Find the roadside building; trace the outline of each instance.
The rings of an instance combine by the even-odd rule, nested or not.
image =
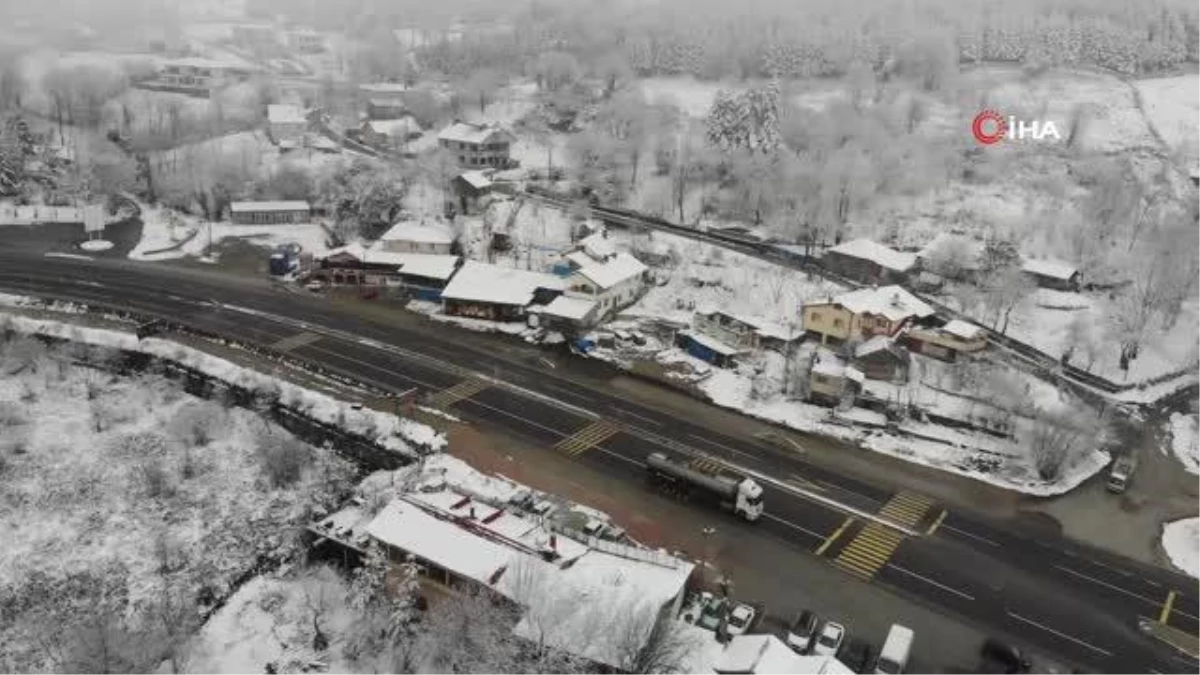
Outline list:
[[[707,334],[694,330],[681,330],[676,335],[676,346],[683,350],[691,356],[721,368],[734,368],[737,364],[736,360],[738,356],[748,353],[749,349],[743,349],[727,344],[722,341]]]
[[[980,352],[987,348],[986,331],[981,327],[963,320],[954,319],[940,326],[926,326],[910,328],[901,335],[905,345],[914,352],[947,361],[955,361],[961,356]]]
[[[461,166],[471,168],[510,168],[513,164],[510,155],[512,145],[517,138],[510,132],[496,124],[474,123],[456,121],[441,131],[438,136],[439,146],[451,152],[457,159]]]
[[[811,402],[844,407],[850,406],[861,391],[865,378],[862,372],[846,363],[833,352],[823,349],[814,350],[811,360],[807,385],[808,398]]]
[[[450,255],[393,252],[355,243],[330,251],[318,261],[318,268],[313,274],[314,279],[335,285],[406,286],[415,298],[436,302],[440,300],[440,294],[461,264],[461,257]]]
[[[602,319],[635,302],[645,289],[649,278],[648,267],[630,254],[616,249],[608,239],[606,230],[592,235],[580,241],[572,252],[565,256],[567,263],[567,295],[593,301],[598,306],[597,317]]]
[[[907,381],[911,360],[909,352],[893,338],[882,335],[877,335],[853,347],[853,366],[868,379],[901,382]]]
[[[1059,261],[1046,259],[1027,259],[1022,266],[1022,271],[1027,275],[1040,287],[1063,291],[1078,292],[1081,282],[1081,274],[1075,267]]]
[[[229,209],[231,222],[238,224],[280,224],[310,222],[311,218],[311,207],[307,201],[242,201],[231,203]]]
[[[493,192],[495,185],[492,180],[494,169],[484,169],[465,172],[455,177],[452,183],[452,188],[457,201],[458,212],[465,214],[476,214],[479,210],[485,197]]]
[[[550,330],[555,330],[568,335],[574,335],[597,323],[598,306],[593,302],[584,298],[560,295],[540,310],[539,314],[542,321],[542,326]]]
[[[326,48],[324,36],[314,30],[304,29],[289,31],[287,34],[287,40],[289,48],[295,51],[306,54],[315,54],[324,52]]]
[[[712,308],[701,308],[694,313],[692,326],[693,330],[718,340],[737,349],[747,351],[756,351],[764,349],[786,354],[790,348],[803,339],[804,333],[801,329],[777,324]]]
[[[916,258],[913,254],[901,252],[868,239],[857,239],[834,246],[825,252],[822,259],[822,265],[827,269],[850,279],[867,284],[892,284],[904,281],[915,264]]]
[[[202,97],[209,97],[213,91],[246,79],[252,74],[252,68],[235,63],[190,57],[166,61],[161,65],[157,81],[148,83],[151,87]]]
[[[366,110],[368,120],[389,120],[400,119],[408,115],[407,107],[402,97],[375,96],[368,99]]]
[[[798,654],[776,636],[768,634],[745,634],[733,636],[723,647],[718,647],[709,669],[697,668],[690,672],[712,672],[718,675],[774,675],[784,673],[795,675],[852,675],[853,671],[833,656],[809,655]]]
[[[298,106],[283,104],[268,104],[267,109],[268,131],[271,138],[277,145],[287,142],[298,144],[303,138],[308,126],[308,121],[304,110]]]
[[[565,282],[561,277],[544,273],[508,268],[468,260],[459,270],[442,292],[444,314],[497,321],[511,321],[524,319],[528,306],[533,304],[546,305],[561,294],[565,288]]]
[[[364,122],[360,130],[363,142],[380,149],[392,151],[401,151],[405,149],[410,141],[419,138],[423,132],[419,123],[411,116],[404,116],[398,119],[388,119],[384,120],[372,119]]]
[[[451,253],[456,238],[450,226],[442,221],[419,221],[403,220],[396,223],[379,238],[378,243],[379,248],[384,251],[400,253],[418,253],[447,255]]]
[[[934,309],[901,287],[893,285],[879,288],[864,288],[821,302],[806,303],[802,308],[803,324],[806,332],[820,337],[821,344],[865,340],[875,335],[896,336],[903,327],[927,321],[934,317]]]

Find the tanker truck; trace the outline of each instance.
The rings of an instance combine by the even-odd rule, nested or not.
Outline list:
[[[762,487],[751,478],[722,472],[706,472],[670,458],[661,452],[648,455],[646,466],[650,482],[661,491],[691,500],[710,502],[714,505],[728,510],[750,522],[757,520],[763,513]]]

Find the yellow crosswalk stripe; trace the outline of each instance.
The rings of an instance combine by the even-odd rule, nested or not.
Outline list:
[[[429,400],[429,404],[434,407],[443,408],[447,407],[457,402],[471,397],[487,388],[488,384],[478,380],[470,379],[459,383],[432,396]]]
[[[871,580],[888,561],[905,536],[901,532],[870,522],[856,537],[840,551],[833,562],[845,571],[865,581]]]
[[[271,349],[278,352],[287,352],[302,346],[314,343],[322,337],[318,334],[307,332],[302,332],[297,334],[280,339],[271,345]]]
[[[880,509],[879,514],[889,519],[908,526],[914,526],[923,519],[933,504],[933,500],[922,495],[902,491],[896,494]]]
[[[572,457],[576,456],[606,440],[620,431],[619,426],[612,422],[605,420],[598,420],[565,438],[555,445],[556,450]]]

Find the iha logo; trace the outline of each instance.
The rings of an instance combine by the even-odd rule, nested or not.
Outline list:
[[[993,145],[1003,140],[1061,140],[1061,136],[1053,121],[1027,120],[1018,119],[1013,116],[1005,117],[995,110],[983,110],[973,119],[971,129],[976,140],[983,145]]]

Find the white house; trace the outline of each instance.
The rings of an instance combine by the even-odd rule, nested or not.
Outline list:
[[[450,254],[455,237],[451,229],[447,224],[436,221],[399,221],[380,237],[378,244],[381,250],[400,253],[420,253],[446,255]]]
[[[580,241],[575,250],[565,256],[570,268],[567,280],[567,296],[589,300],[597,305],[596,319],[613,313],[635,301],[644,289],[648,280],[648,267],[630,254],[616,249],[608,239],[606,232],[601,231]]]
[[[297,106],[284,104],[269,104],[267,108],[268,130],[271,137],[277,144],[287,141],[294,142],[299,142],[307,129],[308,123],[303,109]]]

